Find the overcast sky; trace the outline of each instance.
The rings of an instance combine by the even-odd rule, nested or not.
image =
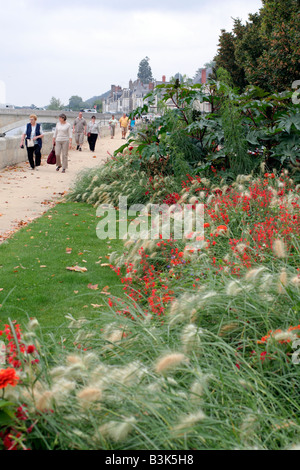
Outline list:
[[[110,89],[111,84],[128,86],[129,79],[136,79],[139,63],[144,57],[149,56],[154,77],[159,80],[165,75],[169,78],[178,72],[193,77],[197,69],[215,57],[221,28],[232,30],[232,18],[240,17],[244,22],[248,19],[248,14],[258,11],[262,4],[261,0],[140,0],[136,1],[114,0],[0,0],[0,42],[1,46],[0,65],[0,79],[6,84],[6,102],[16,105],[31,105],[43,106],[48,105],[52,96],[59,98],[66,104],[72,95],[79,95],[85,100],[95,95],[99,95]]]

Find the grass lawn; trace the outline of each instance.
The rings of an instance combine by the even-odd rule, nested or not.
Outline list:
[[[79,203],[61,203],[28,226],[16,233],[14,237],[0,246],[0,327],[9,318],[24,323],[27,317],[36,317],[43,327],[57,328],[63,323],[65,314],[71,313],[76,318],[84,316],[91,318],[101,315],[101,309],[106,309],[107,301],[109,296],[100,293],[104,289],[113,295],[121,295],[122,287],[116,274],[108,267],[100,266],[109,262],[106,256],[114,251],[122,251],[124,245],[118,240],[99,240],[96,235],[96,227],[98,222],[95,209],[90,205]],[[76,265],[87,268],[87,272],[71,272],[65,269]],[[88,288],[89,284],[98,285],[98,290]]]

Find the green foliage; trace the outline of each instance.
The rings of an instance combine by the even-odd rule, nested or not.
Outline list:
[[[239,19],[234,19],[233,32],[222,31],[220,36],[218,53],[215,59],[218,67],[223,66],[232,76],[234,85],[243,90],[247,84],[256,85],[269,92],[280,92],[291,87],[293,82],[299,77],[300,71],[300,19],[299,2],[295,0],[284,1],[280,0],[265,0],[259,13],[249,15],[249,20],[244,26]]]
[[[60,110],[64,109],[64,106],[62,102],[58,98],[52,97],[50,101],[50,103],[48,107],[46,107],[50,110]]]
[[[69,100],[69,108],[74,111],[79,111],[84,108],[85,108],[86,104],[85,103],[80,96],[74,95]],[[90,107],[89,105],[88,107]]]
[[[211,166],[228,169],[232,177],[236,177],[239,173],[247,173],[259,167],[263,160],[269,170],[296,164],[299,147],[299,105],[292,103],[292,92],[271,94],[257,87],[248,87],[244,93],[240,94],[238,89],[233,87],[233,79],[226,69],[220,67],[217,72],[218,80],[210,80],[208,87],[201,85],[191,85],[187,82],[180,83],[178,79],[173,83],[156,86],[155,90],[147,95],[148,104],[132,113],[139,116],[148,110],[155,97],[165,106],[172,102],[174,109],[165,110],[163,116],[140,127],[119,150],[115,152],[116,156],[130,147],[134,147],[134,153],[141,161],[143,168],[149,176],[156,174],[170,174],[176,178],[189,173],[207,171]],[[211,112],[205,113],[201,110],[206,103],[210,104]]]

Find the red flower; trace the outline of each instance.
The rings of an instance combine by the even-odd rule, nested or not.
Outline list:
[[[19,378],[16,374],[16,373],[15,369],[11,368],[7,368],[9,369],[4,369],[0,370],[0,389],[3,389],[10,385],[14,388],[17,384],[19,380]]]
[[[34,345],[29,345],[27,348],[27,353],[30,354],[34,353],[35,349],[36,349]]]

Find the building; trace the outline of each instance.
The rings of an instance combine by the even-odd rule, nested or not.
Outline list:
[[[139,107],[143,107],[145,103],[145,97],[158,85],[166,83],[166,77],[162,76],[162,81],[155,81],[148,84],[143,84],[139,79],[134,82],[130,79],[128,88],[122,88],[119,86],[111,85],[111,92],[107,99],[103,100],[103,113],[124,113],[128,114]],[[158,100],[155,96],[155,102],[150,107],[153,113],[157,113],[157,104]]]
[[[213,72],[213,68],[204,69],[206,68],[203,68],[199,69],[193,81],[194,84],[199,84],[206,85],[209,77],[211,76]],[[209,113],[212,111],[211,104],[207,102],[202,103],[198,102],[195,102],[194,105],[195,109],[204,113]],[[206,86],[207,91],[208,93],[208,89]]]
[[[129,114],[134,110],[138,108],[142,108],[147,101],[146,96],[159,85],[168,84],[165,74],[160,82],[156,80],[148,84],[144,84],[138,79],[135,81],[130,80],[128,88],[121,88],[120,86],[112,85],[110,95],[103,102],[103,112],[112,114],[123,113]],[[212,73],[212,69],[199,69],[199,70],[194,80],[194,84],[206,84],[208,78]],[[150,113],[154,114],[158,114],[159,112],[158,106],[159,96],[155,96],[153,102],[149,106]],[[199,110],[206,113],[211,111],[210,103],[199,103]],[[166,102],[166,107],[173,110],[175,106],[171,99]],[[182,79],[182,75],[178,74],[174,76],[177,78]]]

